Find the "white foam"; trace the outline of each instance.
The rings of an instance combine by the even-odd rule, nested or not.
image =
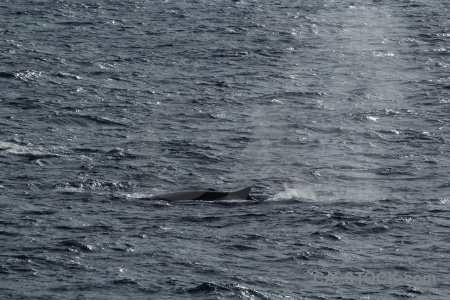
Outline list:
[[[285,185],[284,191],[278,193],[271,199],[274,200],[289,200],[308,201],[312,201],[317,200],[317,198],[315,193],[311,188],[311,187],[306,185],[304,186],[297,185],[293,187],[288,187],[290,186]]]
[[[37,146],[39,147],[34,147],[31,145],[21,145],[9,142],[0,142],[0,151],[5,151],[5,153],[7,153],[20,156],[26,156],[34,158],[56,157],[61,156],[53,152],[51,152],[47,149],[43,147]]]

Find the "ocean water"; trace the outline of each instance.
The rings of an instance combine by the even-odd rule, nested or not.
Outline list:
[[[35,0],[25,1],[3,0],[0,7],[0,299],[450,299],[450,180],[450,1],[446,0],[297,0],[213,0],[125,0]],[[228,191],[251,185],[255,201],[171,202],[148,200],[154,194],[196,188]]]

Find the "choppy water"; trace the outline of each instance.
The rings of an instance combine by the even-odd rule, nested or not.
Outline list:
[[[449,266],[449,205],[450,5],[449,0],[271,1],[144,1],[9,0],[0,2],[0,299],[448,299],[450,291]],[[188,188],[236,189],[251,184],[258,201],[180,202],[148,201],[149,195]]]

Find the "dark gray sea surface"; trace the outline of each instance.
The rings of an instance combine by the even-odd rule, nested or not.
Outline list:
[[[2,0],[0,4],[0,299],[450,299],[450,128],[450,0],[340,0],[146,1]],[[188,189],[234,190],[251,185],[254,200],[188,201],[173,202],[150,200],[151,195]]]

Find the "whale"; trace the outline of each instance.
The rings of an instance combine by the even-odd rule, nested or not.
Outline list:
[[[147,199],[152,200],[164,200],[168,201],[189,200],[205,201],[226,200],[255,200],[249,194],[252,187],[247,187],[235,191],[227,192],[217,191],[212,189],[206,190],[188,190],[169,193],[157,195],[152,196]]]

